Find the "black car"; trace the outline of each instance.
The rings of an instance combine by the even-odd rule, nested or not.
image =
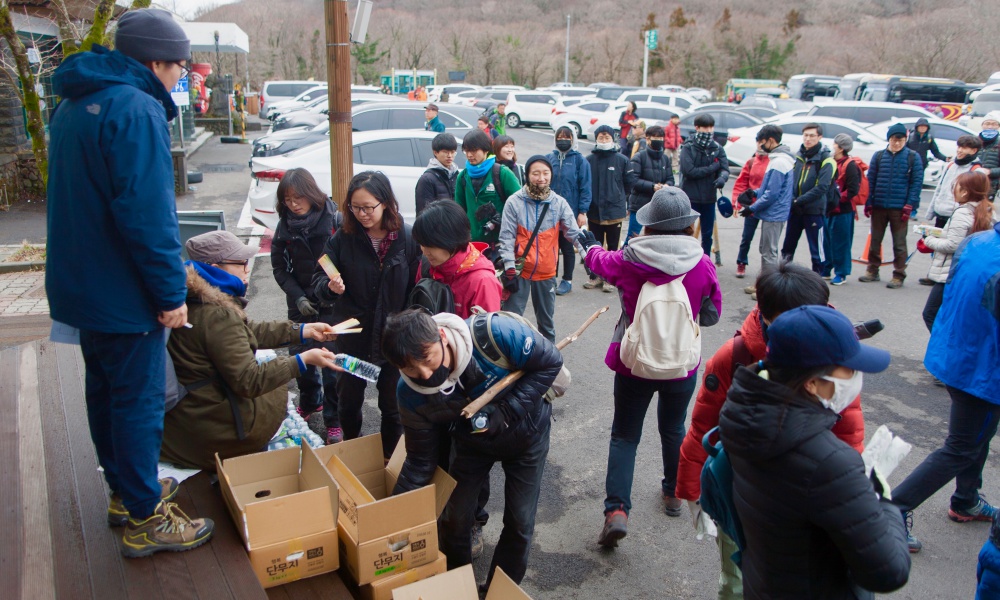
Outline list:
[[[724,147],[728,141],[728,130],[762,124],[762,120],[748,113],[727,109],[709,109],[696,111],[681,118],[679,127],[682,139],[685,140],[695,132],[694,122],[695,118],[704,114],[709,114],[715,119],[714,140]]]

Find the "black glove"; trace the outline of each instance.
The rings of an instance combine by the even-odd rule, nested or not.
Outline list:
[[[756,192],[752,189],[748,188],[738,196],[737,201],[740,205],[745,207],[752,205],[756,201],[757,197]]]
[[[477,221],[483,224],[483,228],[486,229],[490,221],[500,216],[499,212],[491,202],[488,202],[477,208],[474,214]]]
[[[585,256],[590,247],[599,245],[593,232],[589,230],[581,230],[577,238],[583,249],[583,253]]]
[[[520,278],[515,269],[511,268],[506,270],[501,279],[502,287],[511,294],[518,292],[519,286]]]
[[[749,206],[745,206],[739,211],[740,216],[745,217],[749,217],[754,216],[753,212],[750,208]]]
[[[314,316],[319,314],[319,312],[306,296],[301,296],[296,301],[296,306],[300,314],[304,316]]]
[[[717,189],[721,189],[725,187],[726,182],[725,178],[720,177],[715,180],[714,185]]]
[[[791,208],[791,213],[797,215],[802,215],[804,210],[803,203],[797,200],[793,200]]]
[[[508,419],[504,410],[491,403],[482,409],[488,414],[488,424],[486,433],[488,437],[495,437],[508,429]]]

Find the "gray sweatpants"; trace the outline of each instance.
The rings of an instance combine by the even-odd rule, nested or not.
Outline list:
[[[761,256],[761,261],[762,269],[769,265],[776,266],[779,261],[779,244],[781,235],[785,226],[785,222],[780,222],[760,221],[760,231],[759,248]]]
[[[520,279],[518,291],[510,296],[503,304],[501,309],[523,315],[527,305],[528,298],[530,294],[539,332],[551,342],[555,343],[555,335],[554,322],[556,278],[537,281]]]

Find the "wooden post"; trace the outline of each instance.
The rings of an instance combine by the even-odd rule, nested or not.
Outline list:
[[[346,0],[324,0],[327,46],[327,68],[329,88],[329,105],[328,114],[330,126],[331,168],[331,196],[343,212],[347,188],[353,175],[352,123],[350,83],[350,49],[348,16]]]

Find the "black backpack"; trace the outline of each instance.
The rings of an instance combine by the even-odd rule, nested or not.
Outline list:
[[[432,278],[430,274],[430,265],[425,258],[421,258],[421,277],[410,294],[408,302],[411,307],[415,306],[424,308],[434,314],[455,312],[455,303],[452,289],[443,283]]]

